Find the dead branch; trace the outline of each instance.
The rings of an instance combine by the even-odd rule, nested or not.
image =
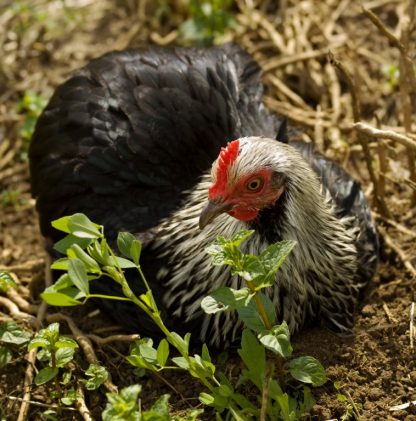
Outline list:
[[[101,346],[114,342],[133,342],[138,339],[140,339],[140,335],[136,334],[126,335],[121,334],[109,336],[104,338],[93,334],[88,334],[88,337],[94,341],[96,343]]]
[[[391,238],[387,232],[383,227],[379,226],[378,229],[380,233],[383,237],[386,244],[388,246],[395,252],[407,270],[413,277],[414,279],[416,276],[416,270],[415,268],[410,261],[410,260],[406,254],[398,244]]]
[[[391,130],[380,130],[360,121],[353,124],[353,128],[358,131],[367,135],[375,138],[388,139],[399,143],[407,147],[416,151],[416,141],[407,136],[403,135]]]
[[[390,214],[383,196],[378,195],[379,189],[378,184],[378,180],[375,174],[372,164],[372,160],[367,140],[360,132],[357,137],[363,149],[364,157],[369,175],[374,187],[374,191],[376,192],[375,196],[377,207],[384,216],[389,216]],[[359,96],[354,82],[351,77],[351,76],[343,64],[335,59],[334,55],[331,52],[328,54],[330,62],[345,78],[347,82],[351,96],[353,114],[354,122],[356,123],[360,121],[360,115],[361,117]]]
[[[83,390],[81,386],[77,386],[77,393],[78,397],[75,402],[75,405],[84,421],[93,421],[90,411],[85,402],[85,395]]]
[[[28,354],[27,359],[27,364],[23,388],[24,394],[22,399],[22,403],[17,420],[18,421],[25,421],[29,418],[27,416],[29,409],[31,401],[31,387],[33,382],[35,362],[36,362],[37,348],[33,348]]]

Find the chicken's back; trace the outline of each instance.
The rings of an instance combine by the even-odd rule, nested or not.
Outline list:
[[[84,212],[93,220],[105,226],[107,235],[114,238],[118,231],[144,232],[177,209],[203,173],[209,169],[221,147],[231,140],[247,133],[272,137],[276,137],[280,121],[266,110],[261,101],[262,91],[259,66],[237,46],[232,44],[208,49],[156,48],[109,53],[92,61],[57,89],[38,121],[29,151],[30,159],[32,192],[36,199],[42,234],[55,242],[57,234],[50,226],[50,221],[75,212]]]

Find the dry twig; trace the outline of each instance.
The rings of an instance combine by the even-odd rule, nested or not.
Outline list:
[[[415,268],[410,261],[410,260],[406,254],[400,246],[391,238],[387,232],[383,227],[380,226],[378,227],[379,231],[383,237],[386,244],[388,246],[395,252],[400,259],[407,270],[415,279],[416,276],[416,270]]]
[[[330,63],[343,75],[347,82],[351,96],[352,107],[354,120],[355,124],[359,122],[361,113],[360,108],[360,104],[358,92],[356,86],[349,73],[342,63],[336,60],[333,54],[330,51],[329,56]],[[373,169],[370,151],[367,140],[359,132],[357,137],[363,149],[367,169],[372,183],[373,183],[375,192],[379,192],[378,184],[378,180]],[[383,197],[375,194],[376,203],[378,208],[383,215],[387,217],[390,215],[388,208]]]
[[[367,135],[375,138],[388,139],[399,143],[405,146],[410,149],[416,150],[416,141],[407,136],[403,135],[391,130],[381,130],[373,127],[365,123],[361,122],[356,122],[353,126],[356,130]]]

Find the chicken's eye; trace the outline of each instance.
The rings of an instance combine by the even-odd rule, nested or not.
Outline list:
[[[250,180],[247,184],[247,189],[252,192],[256,192],[260,191],[263,185],[263,180],[259,177],[258,177]]]

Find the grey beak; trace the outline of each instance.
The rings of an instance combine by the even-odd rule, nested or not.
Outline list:
[[[199,227],[201,230],[215,219],[219,215],[226,212],[230,211],[236,203],[216,203],[209,201],[207,205],[203,210],[200,215],[199,222]]]

